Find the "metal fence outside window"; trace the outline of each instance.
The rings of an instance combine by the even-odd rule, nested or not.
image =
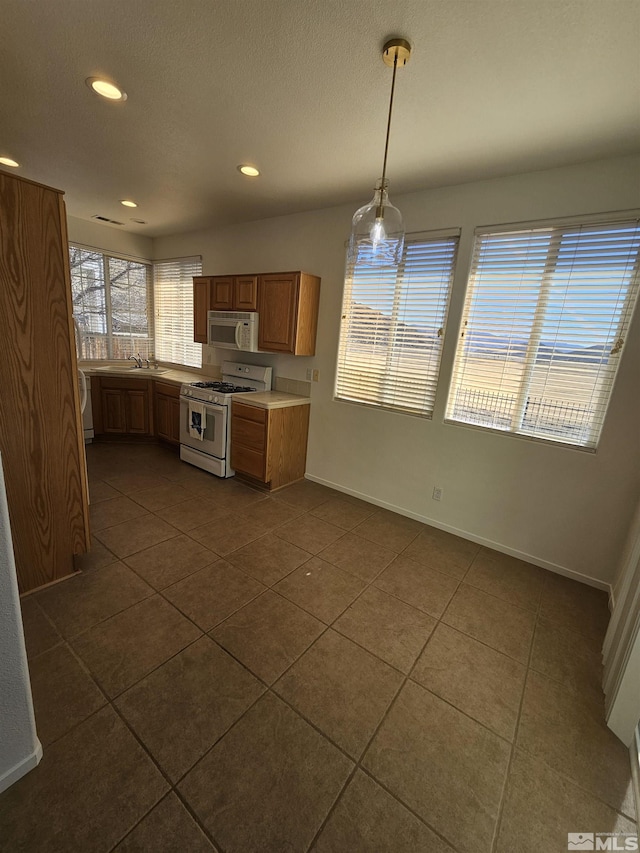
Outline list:
[[[528,397],[522,425],[519,431],[537,434],[544,434],[568,439],[581,440],[588,434],[594,415],[594,407],[588,403],[568,402],[539,397]],[[457,391],[453,415],[454,419],[473,424],[508,430],[512,429],[512,423],[516,401],[516,395],[498,393],[486,390],[468,388]]]

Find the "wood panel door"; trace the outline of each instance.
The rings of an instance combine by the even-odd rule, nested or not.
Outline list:
[[[155,429],[155,435],[164,440],[179,445],[180,411],[179,388],[170,386],[166,383],[156,383],[156,391],[154,401]]]
[[[209,306],[209,310],[233,310],[234,278],[230,277],[215,276],[211,278],[211,285]]]
[[[299,273],[287,273],[283,274],[260,275],[258,299],[259,323],[259,349],[280,352],[294,353],[299,277]]]
[[[194,341],[206,344],[208,339],[207,318],[207,311],[209,310],[210,290],[210,277],[193,277],[194,301]]]
[[[147,435],[151,434],[150,423],[150,417],[149,394],[148,390],[126,390],[126,417],[127,427],[126,431],[130,434]]]
[[[180,444],[180,402],[179,398],[172,398],[170,401],[170,421],[169,419],[171,441],[175,444]]]
[[[235,310],[242,311],[256,311],[258,299],[258,276],[243,276],[234,278],[234,292],[233,290],[234,301],[233,306]]]
[[[0,443],[19,586],[22,593],[74,573],[73,555],[85,552],[89,545],[88,496],[72,310],[66,215],[61,192],[0,171],[0,317],[3,323],[0,338]]]
[[[127,424],[125,400],[126,391],[119,389],[112,389],[104,388],[102,392],[102,426],[105,433],[123,434],[127,432]]]
[[[156,436],[165,440],[169,440],[170,434],[170,412],[169,407],[171,398],[161,394],[156,394],[155,401],[155,432]]]

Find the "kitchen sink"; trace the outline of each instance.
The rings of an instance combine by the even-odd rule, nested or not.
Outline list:
[[[147,375],[158,375],[168,372],[168,368],[153,367],[151,368],[141,368],[134,366],[126,366],[111,365],[107,366],[95,368],[98,372],[106,372],[124,374],[133,374],[142,378]]]

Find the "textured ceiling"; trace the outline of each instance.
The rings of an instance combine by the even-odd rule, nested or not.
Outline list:
[[[388,168],[391,194],[626,154],[640,149],[640,2],[631,0],[314,0],[0,0],[0,152],[21,162],[20,174],[65,190],[69,214],[85,219],[97,213],[124,222],[127,229],[152,236],[300,211],[346,202],[365,203],[380,172],[391,74],[378,52],[388,35],[407,36],[415,48],[409,65],[398,73]],[[116,79],[129,95],[125,103],[104,102],[87,88],[84,78],[103,75]],[[240,176],[235,167],[244,161],[258,165],[263,175],[254,180]],[[122,198],[137,199],[140,208],[129,212],[117,202]],[[132,224],[131,216],[148,221],[146,227]]]

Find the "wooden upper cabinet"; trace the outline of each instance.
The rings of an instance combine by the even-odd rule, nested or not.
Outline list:
[[[211,277],[198,276],[193,278],[194,298],[194,341],[206,344],[208,339],[207,318],[207,312],[209,308]]]
[[[233,306],[235,311],[256,311],[258,299],[258,276],[253,275],[247,276],[239,276],[234,278]]]
[[[194,296],[194,341],[206,344],[208,339],[207,312],[213,310],[256,311],[258,298],[258,275],[247,275],[245,276],[199,276],[193,278]]]
[[[233,300],[234,281],[233,277],[214,276],[210,278],[211,284],[209,306],[209,310],[234,310]]]
[[[259,349],[305,356],[314,356],[317,329],[320,283],[320,278],[301,272],[260,275],[258,289],[259,335]]]
[[[306,356],[314,356],[317,329],[320,283],[319,277],[302,272],[292,272],[257,275],[222,276],[194,276],[194,341],[206,344],[208,335],[207,322],[207,310],[257,311],[259,315],[258,333],[260,350]]]
[[[211,277],[211,286],[209,310],[257,311],[257,288],[258,276],[249,275],[247,276],[217,276]]]

